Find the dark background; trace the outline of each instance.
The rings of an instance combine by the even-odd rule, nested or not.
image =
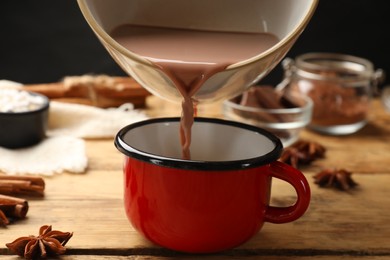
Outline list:
[[[75,0],[38,0],[34,1],[16,0],[0,0],[0,79],[7,79],[27,84],[58,81],[65,76],[73,75],[92,74],[126,75],[113,61],[89,28],[82,15]],[[317,10],[308,26],[287,56],[293,58],[297,55],[309,52],[338,52],[357,56],[371,60],[376,68],[383,68],[390,76],[390,32],[386,17],[390,16],[390,10],[388,6],[389,0],[320,0]],[[261,83],[276,84],[282,79],[282,70],[280,65]],[[389,82],[389,76],[385,83]]]

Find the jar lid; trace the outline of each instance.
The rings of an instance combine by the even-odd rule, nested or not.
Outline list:
[[[296,74],[302,77],[319,80],[341,80],[346,81],[350,80],[354,81],[359,80],[371,80],[374,73],[374,69],[373,65],[369,60],[362,58],[350,55],[334,53],[307,53],[297,57],[295,61],[295,69]]]

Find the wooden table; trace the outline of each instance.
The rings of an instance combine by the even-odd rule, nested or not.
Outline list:
[[[327,149],[327,156],[302,169],[312,187],[312,200],[308,211],[303,217],[292,223],[279,225],[266,223],[261,231],[252,239],[240,247],[221,253],[201,256],[206,259],[269,259],[273,260],[290,259],[379,259],[390,259],[390,114],[384,111],[379,101],[374,101],[372,117],[368,125],[356,134],[340,137],[324,136],[304,130],[301,137],[322,143]],[[111,140],[86,140],[89,167],[85,174],[63,174],[45,178],[46,184],[45,197],[41,199],[29,198],[30,208],[27,219],[18,221],[4,228],[0,227],[0,259],[19,259],[11,255],[4,244],[12,241],[17,237],[31,234],[36,235],[40,226],[46,224],[52,225],[54,229],[74,232],[74,237],[67,243],[67,253],[59,259],[142,259],[201,258],[199,256],[185,255],[161,248],[145,240],[132,227],[125,216],[122,197],[122,154],[117,151]],[[359,187],[349,192],[345,192],[317,187],[313,181],[313,175],[324,167],[341,167],[352,171],[354,180],[359,183]],[[286,183],[276,181],[273,183],[272,200],[273,205],[285,205],[294,201],[295,193]],[[147,113],[152,116],[179,115],[178,108],[155,97],[149,97]],[[211,116],[220,116],[219,105],[210,105],[200,108],[200,115]]]

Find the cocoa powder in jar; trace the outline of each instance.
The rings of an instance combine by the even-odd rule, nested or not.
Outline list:
[[[290,59],[283,61],[283,65],[286,73],[285,77],[290,81],[286,90],[294,93],[298,92],[309,96],[312,100],[314,105],[313,110],[312,120],[309,126],[316,130],[333,134],[345,134],[354,132],[361,128],[366,122],[369,111],[369,106],[373,91],[380,79],[383,75],[381,70],[374,71],[373,64],[369,61],[362,58],[344,54],[328,53],[308,53],[298,56],[294,61]],[[355,125],[353,128],[335,131],[332,127],[347,126]]]
[[[321,126],[344,125],[352,124],[365,120],[367,116],[369,108],[370,97],[369,95],[359,94],[359,89],[349,87],[345,87],[340,83],[328,81],[321,81],[305,80],[301,82],[295,82],[290,85],[292,91],[296,91],[303,92],[311,98],[314,104],[311,124]]]

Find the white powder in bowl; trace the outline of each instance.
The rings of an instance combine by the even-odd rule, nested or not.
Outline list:
[[[30,92],[14,89],[10,89],[6,88],[2,89],[0,87],[0,112],[7,113],[16,113],[32,111],[39,109],[45,105],[46,101],[42,96],[29,93]]]

